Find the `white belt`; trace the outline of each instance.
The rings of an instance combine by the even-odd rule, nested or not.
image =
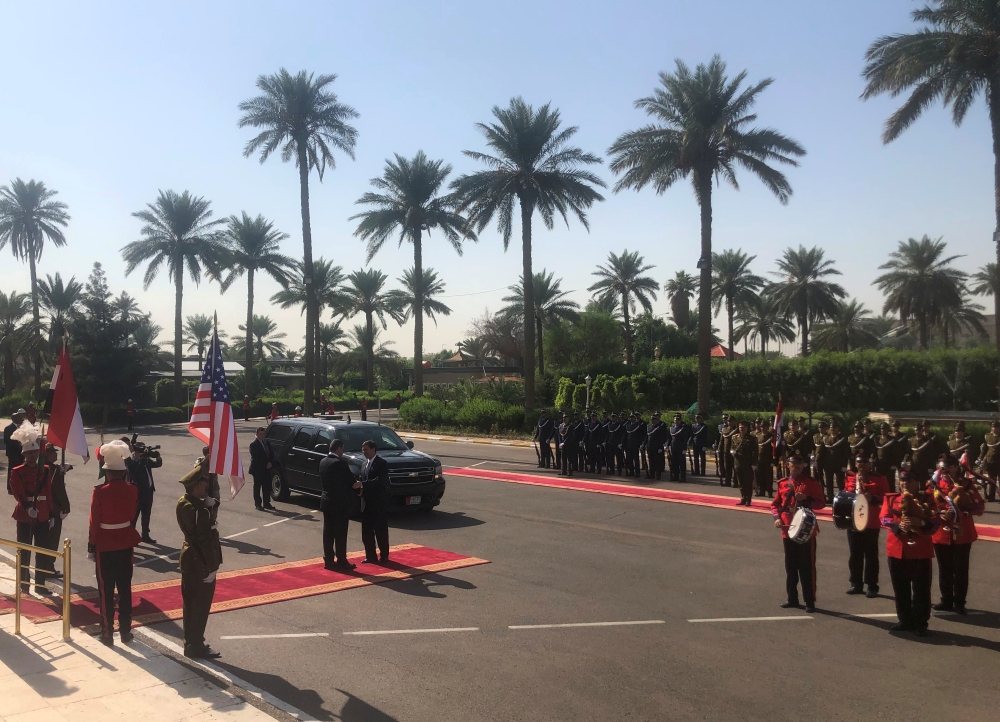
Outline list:
[[[101,523],[99,528],[109,530],[123,529],[131,526],[131,522],[124,522],[117,524],[109,524]]]
[[[32,497],[28,496],[30,497],[26,497],[27,501],[43,501],[47,500],[47,496],[42,496]]]

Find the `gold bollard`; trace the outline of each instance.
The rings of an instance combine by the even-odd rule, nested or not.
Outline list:
[[[20,549],[15,546],[15,552],[16,556],[15,567],[15,622],[14,635],[20,635],[20,616],[21,600],[20,596],[21,586],[21,558]]]
[[[70,602],[71,594],[71,543],[69,538],[64,539],[62,556],[63,560],[63,640],[69,642],[71,635],[71,606]]]

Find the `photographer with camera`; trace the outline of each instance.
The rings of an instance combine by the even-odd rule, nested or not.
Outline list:
[[[131,526],[135,527],[141,516],[142,543],[155,544],[156,540],[151,538],[149,527],[155,486],[151,470],[155,468],[160,468],[163,462],[159,452],[160,446],[148,446],[137,440],[137,435],[133,435],[130,445],[131,451],[131,457],[126,460],[129,482],[136,486],[138,493],[137,509]]]

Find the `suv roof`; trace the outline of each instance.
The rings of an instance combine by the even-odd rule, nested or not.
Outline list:
[[[376,422],[364,421],[351,421],[329,420],[307,417],[291,417],[289,418],[279,418],[272,422],[274,424],[299,424],[330,427],[338,428],[343,427],[374,427],[385,426]]]

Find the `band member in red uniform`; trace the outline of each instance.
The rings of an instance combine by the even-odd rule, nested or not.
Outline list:
[[[966,615],[966,597],[968,589],[971,545],[978,537],[973,517],[983,515],[985,508],[985,503],[972,478],[967,478],[958,461],[953,455],[941,455],[936,483],[933,478],[927,488],[934,493],[941,522],[933,537],[934,552],[938,562],[941,601],[932,608],[938,611],[954,611],[962,615]]]
[[[21,543],[48,548],[48,533],[52,525],[50,517],[52,496],[49,469],[39,462],[42,442],[39,428],[26,420],[11,436],[12,440],[20,443],[24,462],[10,471],[10,491],[17,502],[12,517],[16,522],[16,540]],[[48,566],[41,555],[35,554],[35,593],[48,596],[52,593],[44,584],[50,575],[46,570]],[[21,593],[29,593],[29,584],[31,551],[21,549],[19,553],[21,569]]]
[[[242,407],[244,418],[244,422],[249,421],[250,417],[251,406],[250,397],[245,394]]]
[[[931,535],[937,523],[932,494],[921,490],[921,483],[907,471],[900,471],[899,478],[901,493],[891,493],[885,496],[880,514],[882,525],[888,529],[886,553],[894,593],[898,623],[889,631],[912,631],[919,636],[926,636],[931,607],[932,560],[934,553]]]
[[[105,481],[93,489],[89,523],[88,559],[95,561],[101,612],[101,642],[109,646],[114,644],[113,638],[115,607],[114,594],[118,592],[118,618],[121,641],[126,644],[134,638],[131,632],[132,602],[133,548],[141,542],[140,534],[132,525],[138,502],[138,489],[126,481],[126,461],[131,453],[128,445],[119,440],[102,445],[98,452],[104,459]]]
[[[822,488],[817,481],[806,474],[806,462],[800,454],[792,454],[787,460],[791,475],[778,481],[778,489],[770,507],[775,527],[781,530],[784,549],[787,601],[781,604],[782,608],[800,607],[797,587],[800,582],[807,613],[815,612],[816,594],[816,551],[817,545],[815,533],[808,543],[801,544],[789,538],[787,530],[797,508],[804,507],[815,511],[825,507],[825,496]]]
[[[890,491],[887,477],[873,471],[871,459],[862,453],[855,458],[856,472],[848,472],[844,491],[862,493],[867,497],[870,507],[866,528],[860,532],[848,528],[847,536],[850,553],[849,558],[850,586],[846,594],[860,594],[865,592],[863,586],[867,585],[867,598],[876,598],[879,590],[879,537],[882,524],[877,510],[881,509],[884,498]]]

